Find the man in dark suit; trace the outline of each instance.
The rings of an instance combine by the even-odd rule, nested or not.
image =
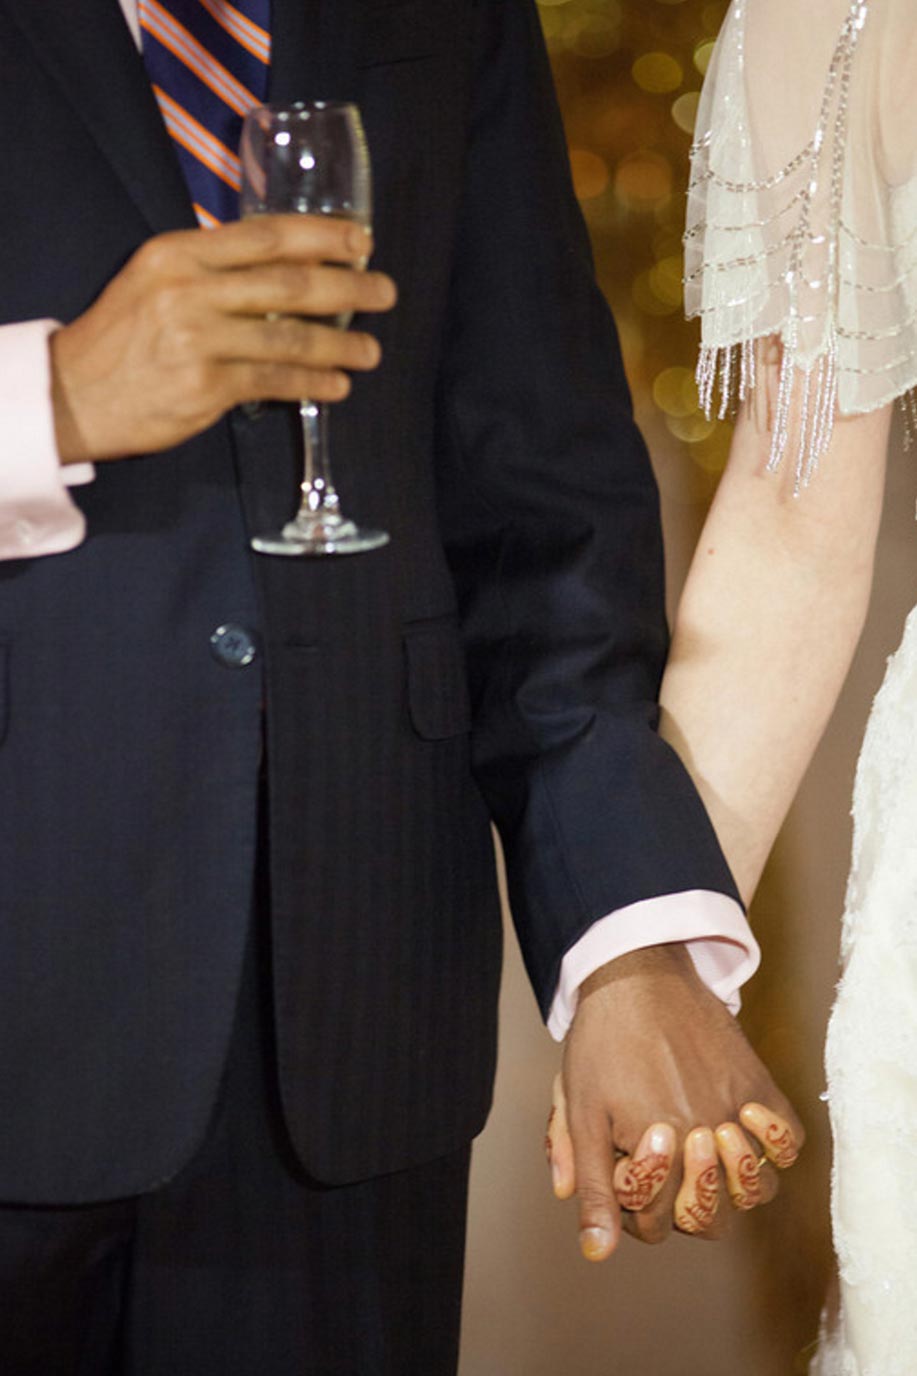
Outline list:
[[[130,0],[1,0],[2,234],[0,406],[7,441],[0,471],[0,1202],[0,1369],[8,1376],[119,1372],[187,1376],[447,1376],[456,1360],[468,1154],[491,1098],[501,941],[489,817],[501,827],[519,936],[540,1006],[549,1013],[566,956],[597,923],[661,897],[702,890],[734,904],[733,884],[685,771],[655,734],[655,695],[666,645],[656,491],[630,409],[613,326],[593,282],[532,3],[512,0],[275,0],[271,20],[270,98],[353,97],[363,110],[376,173],[375,261],[385,272],[354,271],[368,244],[352,226],[290,217],[202,231],[130,30]],[[583,1221],[610,1251],[617,1225],[609,1180],[613,1146],[634,1147],[611,1121],[625,1107],[633,1128],[671,1110],[659,1071],[641,1076],[649,1038],[672,1024],[671,974],[708,1050],[678,1070],[706,1095],[697,1117],[733,1113],[760,1069],[722,1027],[729,1017],[671,947],[614,966],[632,992],[624,1041],[607,984],[580,1002],[568,1091],[582,1146]],[[343,400],[332,421],[340,487],[361,518],[392,532],[387,550],[346,560],[273,559],[251,554],[247,533],[286,520],[298,470],[294,398]],[[596,1091],[590,1067],[612,1053],[631,1075],[619,1103]],[[358,311],[350,334],[292,319]],[[713,1109],[709,1089],[726,1046],[734,1075]],[[50,403],[22,400],[47,366]]]

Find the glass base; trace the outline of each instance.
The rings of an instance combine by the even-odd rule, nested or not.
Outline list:
[[[290,557],[344,555],[366,552],[386,546],[390,537],[386,532],[358,527],[351,521],[336,515],[316,513],[305,518],[298,517],[284,526],[282,531],[259,534],[251,539],[251,547],[260,553]]]

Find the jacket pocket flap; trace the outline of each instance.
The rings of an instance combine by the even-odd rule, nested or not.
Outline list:
[[[449,738],[470,731],[471,713],[464,651],[458,629],[454,624],[433,622],[410,627],[405,630],[405,641],[409,711],[413,726],[419,736],[431,741]]]

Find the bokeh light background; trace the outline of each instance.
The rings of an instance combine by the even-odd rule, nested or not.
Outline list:
[[[501,1055],[494,1115],[475,1151],[461,1376],[734,1376],[800,1376],[806,1372],[832,1270],[828,1217],[830,1150],[823,1091],[822,1043],[837,970],[838,931],[849,857],[849,808],[855,762],[868,709],[914,596],[914,465],[894,445],[872,615],[847,688],[783,832],[753,905],[752,920],[766,959],[746,992],[742,1023],[807,1123],[810,1143],[775,1204],[740,1221],[728,1241],[711,1247],[678,1237],[659,1250],[627,1242],[610,1268],[590,1268],[575,1258],[576,1211],[551,1202],[541,1148],[549,1087],[559,1057],[540,1026],[509,927],[501,1017]],[[647,439],[660,486],[672,611],[728,450],[732,428],[702,416],[693,383],[698,327],[682,318],[682,237],[693,125],[703,76],[728,5],[726,0],[538,0],[566,129],[577,194],[591,233],[599,279],[617,320],[638,420]]]
[[[566,126],[575,187],[592,236],[600,281],[615,312],[640,422],[650,442],[664,495],[677,503],[707,504],[726,459],[731,428],[708,420],[699,409],[694,377],[697,329],[683,320],[683,231],[690,148],[701,85],[728,4],[722,0],[538,0]]]

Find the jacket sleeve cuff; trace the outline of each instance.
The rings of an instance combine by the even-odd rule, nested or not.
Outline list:
[[[66,551],[81,543],[85,535],[85,518],[68,493],[68,486],[91,481],[94,468],[89,464],[61,466],[57,452],[51,399],[48,337],[58,325],[52,320],[38,320],[0,326],[0,424],[4,438],[3,452],[0,458],[0,559],[28,558]]]
[[[565,955],[547,1024],[550,1034],[559,1042],[566,1036],[576,1011],[580,987],[595,971],[611,961],[630,952],[662,944],[685,943],[700,978],[735,1014],[741,1009],[740,987],[755,973],[761,961],[760,949],[739,903],[727,895],[697,890],[644,900],[600,918]]]

